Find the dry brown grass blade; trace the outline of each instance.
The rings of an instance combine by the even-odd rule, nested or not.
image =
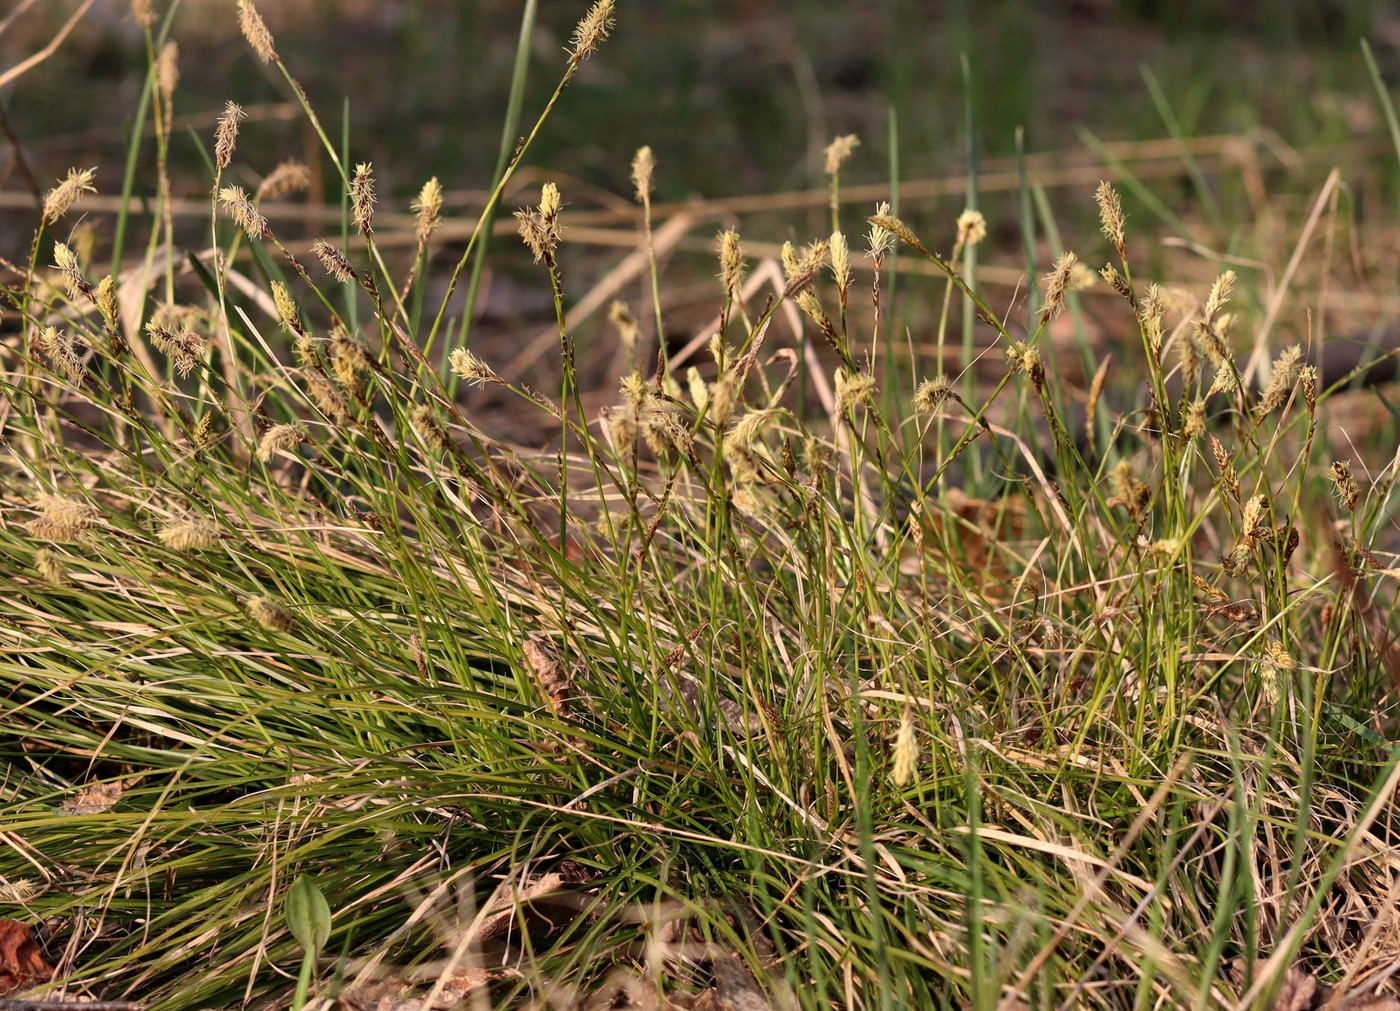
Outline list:
[[[85,0],[82,4],[70,17],[45,47],[9,69],[0,74],[0,87],[10,84],[27,72],[45,61],[54,53],[85,15],[96,0]]]
[[[1301,263],[1317,224],[1335,189],[1340,181],[1340,169],[1333,167],[1317,196],[1285,271],[1271,297],[1265,318],[1257,331],[1253,350],[1242,376],[1247,387],[1251,385],[1256,374],[1267,358],[1267,341],[1273,325],[1290,290],[1292,279]]]

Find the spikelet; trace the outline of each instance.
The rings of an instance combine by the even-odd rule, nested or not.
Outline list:
[[[559,221],[560,195],[557,186],[552,182],[547,182],[542,186],[540,202],[536,210],[524,209],[515,212],[519,234],[532,253],[536,263],[552,258],[561,238],[561,229]]]
[[[323,267],[337,282],[345,283],[355,277],[355,272],[342,252],[325,240],[315,240],[312,245],[312,253],[317,256]]]
[[[44,200],[41,216],[42,223],[47,225],[62,217],[80,198],[85,193],[95,193],[96,189],[92,184],[96,172],[96,168],[83,170],[70,169],[65,179],[47,193]]]
[[[276,199],[302,192],[309,189],[312,179],[310,168],[302,161],[295,159],[286,159],[281,162],[260,183],[255,193],[254,200]]]
[[[1150,502],[1151,492],[1149,486],[1137,478],[1133,473],[1131,465],[1127,460],[1120,460],[1110,473],[1110,488],[1113,496],[1107,500],[1107,505],[1122,505],[1135,517],[1141,517]]]
[[[840,230],[832,232],[829,242],[829,248],[832,274],[836,284],[842,306],[846,305],[848,293],[852,280],[852,272],[850,264],[849,250],[846,238]]]
[[[435,452],[443,452],[450,448],[451,444],[449,437],[442,423],[432,408],[426,405],[418,405],[413,410],[410,417],[410,423],[413,430],[427,447]]]
[[[635,410],[640,409],[643,404],[654,392],[639,372],[633,371],[623,378],[620,384],[620,390],[626,403]]]
[[[466,348],[457,348],[449,355],[449,364],[452,371],[467,382],[480,386],[488,382],[499,383],[503,382],[489,365]]]
[[[575,67],[590,56],[608,36],[614,25],[613,15],[614,5],[613,0],[597,0],[576,26],[571,39],[568,61],[571,67]]]
[[[444,196],[441,184],[437,177],[432,177],[422,187],[417,198],[410,205],[416,215],[415,226],[415,236],[420,246],[426,244],[440,225]]]
[[[228,166],[236,146],[240,122],[247,117],[245,111],[236,103],[228,101],[216,127],[215,161],[217,170],[221,171]]]
[[[1076,254],[1067,251],[1058,258],[1051,272],[1044,277],[1044,301],[1040,311],[1042,322],[1053,320],[1062,310],[1072,271],[1077,259]]]
[[[985,218],[981,212],[973,209],[965,209],[957,220],[957,245],[964,247],[975,246],[987,236],[987,226]]]
[[[1305,365],[1299,371],[1299,386],[1303,394],[1310,418],[1315,414],[1317,399],[1317,387],[1319,379],[1318,367],[1311,365]]]
[[[623,300],[614,300],[609,307],[609,320],[616,327],[621,344],[629,353],[635,348],[639,334],[639,326],[629,306]]]
[[[1125,241],[1124,216],[1119,195],[1109,182],[1103,180],[1096,190],[1095,199],[1099,206],[1102,233],[1113,243],[1120,260],[1126,260],[1127,256]]]
[[[83,275],[76,255],[68,245],[60,242],[55,244],[54,251],[55,265],[62,275],[69,301],[75,303],[82,297],[93,297],[93,288]]]
[[[1182,437],[1187,440],[1195,439],[1205,434],[1206,428],[1206,401],[1202,398],[1197,398],[1188,404],[1184,412],[1182,428]]]
[[[310,368],[303,373],[303,380],[310,398],[327,418],[337,422],[344,422],[349,417],[350,409],[340,392],[325,374],[318,368]]]
[[[1139,308],[1139,319],[1143,334],[1154,357],[1160,357],[1164,337],[1165,301],[1163,290],[1158,284],[1153,283],[1148,287],[1146,295]]]
[[[1230,301],[1236,279],[1234,271],[1227,270],[1217,277],[1213,283],[1203,311],[1203,317],[1206,323],[1214,323],[1226,304]]]
[[[790,243],[785,243],[782,255],[787,284],[783,293],[785,298],[793,298],[810,285],[817,275],[826,259],[829,246],[826,240],[819,240],[804,248],[800,254],[795,251]]]
[[[657,456],[672,451],[680,456],[690,457],[693,452],[691,433],[673,409],[649,404],[637,417],[643,439]]]
[[[631,180],[635,189],[636,199],[643,204],[649,204],[652,189],[655,161],[652,149],[648,146],[642,146],[635,153],[631,167]]]
[[[1330,466],[1327,473],[1333,484],[1333,489],[1344,506],[1349,512],[1353,511],[1359,498],[1359,486],[1351,472],[1349,464],[1344,461],[1334,461]]]
[[[267,219],[258,212],[241,186],[223,187],[219,193],[219,198],[226,211],[251,239],[268,238],[272,235]]]
[[[605,407],[600,410],[599,416],[603,433],[607,442],[623,468],[630,471],[635,465],[639,429],[636,411],[632,408],[625,406]]]
[[[743,249],[738,232],[732,229],[727,229],[718,235],[717,240],[720,265],[720,273],[727,300],[737,303],[740,299],[745,267],[745,259]]]
[[[839,172],[842,166],[850,157],[856,147],[860,145],[859,137],[855,133],[836,137],[825,149],[824,153],[825,159],[824,164],[825,174],[834,176]]]
[[[262,436],[255,454],[259,461],[267,463],[277,452],[294,450],[306,437],[301,428],[294,424],[280,424],[270,427]]]
[[[1107,264],[1099,271],[1100,275],[1109,285],[1113,290],[1131,302],[1133,302],[1135,297],[1131,287],[1121,272],[1113,264]]]
[[[358,163],[351,181],[351,206],[353,219],[356,226],[363,235],[368,236],[373,232],[373,216],[375,200],[373,169],[371,163]]]
[[[727,373],[720,376],[710,388],[708,402],[708,420],[721,427],[726,426],[737,402],[738,390],[734,379]]]
[[[178,330],[172,330],[162,325],[158,319],[152,318],[147,322],[146,329],[153,345],[162,353],[169,357],[178,374],[183,377],[190,374],[203,356],[206,350],[206,343],[203,337],[188,327],[182,327]]]
[[[251,0],[238,0],[239,25],[242,33],[257,56],[264,64],[277,59],[272,35]]]
[[[98,527],[101,515],[97,507],[87,502],[65,496],[44,494],[34,503],[42,515],[24,525],[32,535],[46,541],[53,542],[86,540],[89,534]]]
[[[294,628],[295,624],[293,617],[278,601],[268,595],[258,595],[246,599],[245,606],[248,615],[261,626],[269,631],[280,632],[287,632]]]
[[[888,229],[877,222],[890,217],[890,205],[886,202],[880,202],[877,206],[875,215],[870,219],[870,227],[867,237],[867,245],[869,253],[872,259],[877,261],[883,258],[893,247],[895,235]]]
[[[881,204],[879,212],[867,220],[872,226],[872,252],[874,247],[874,228],[879,227],[926,256],[933,256],[920,241],[912,230],[902,220],[889,214],[887,204]]]
[[[844,413],[868,399],[875,388],[875,378],[867,373],[849,373],[845,368],[837,369],[834,382],[836,407],[839,413]]]
[[[914,400],[916,409],[925,413],[933,413],[938,411],[953,393],[953,383],[950,377],[942,374],[934,378],[926,380],[917,388]]]
[[[59,554],[46,548],[35,551],[34,560],[35,569],[44,581],[57,586],[64,586],[71,585],[68,578],[66,569]]]
[[[120,324],[120,312],[116,281],[111,275],[107,275],[99,284],[93,296],[106,327],[113,332],[118,331]]]
[[[895,787],[903,787],[913,779],[916,770],[918,755],[918,747],[916,739],[912,711],[906,710],[902,716],[900,726],[892,750],[892,766],[891,777]]]
[[[1301,346],[1295,344],[1281,353],[1272,365],[1268,381],[1255,408],[1256,417],[1263,418],[1283,405],[1293,387],[1293,372],[1302,356]]]
[[[134,22],[145,31],[149,31],[154,26],[156,19],[151,0],[131,0],[131,9]]]
[[[159,91],[168,105],[178,85],[180,75],[178,64],[179,51],[177,42],[167,41],[161,50],[157,58],[155,68],[155,77]]]
[[[157,536],[162,543],[173,550],[180,551],[191,551],[208,550],[218,545],[220,538],[217,528],[207,522],[199,520],[185,520],[172,522],[164,526],[158,531]]]
[[[87,372],[77,351],[74,339],[70,333],[48,326],[34,335],[34,346],[44,354],[54,368],[71,382],[76,384],[81,382]]]

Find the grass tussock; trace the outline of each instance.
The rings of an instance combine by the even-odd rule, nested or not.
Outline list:
[[[508,181],[574,75],[613,30],[612,4],[599,1],[579,21],[549,102],[506,162],[464,251],[443,267],[441,184],[431,179],[412,204],[408,258],[380,250],[374,170],[330,141],[253,2],[238,0],[238,24],[256,56],[286,80],[345,196],[343,228],[304,247],[263,204],[308,185],[306,169],[287,162],[251,192],[237,160],[238,107],[231,102],[209,141],[209,250],[176,248],[165,173],[174,84],[148,4],[155,162],[161,183],[142,256],[107,270],[63,232],[97,177],[75,169],[44,200],[28,263],[8,274],[0,468],[1,911],[46,928],[63,989],[165,1007],[284,1006],[677,1006],[1057,1008],[1267,1007],[1305,971],[1350,989],[1394,964],[1397,655],[1391,626],[1394,463],[1363,475],[1334,454],[1327,413],[1338,392],[1299,349],[1247,355],[1255,294],[1229,269],[1191,290],[1144,277],[1117,188],[1096,192],[1108,264],[1057,249],[1028,298],[997,308],[966,267],[988,230],[978,211],[925,235],[883,206],[852,220],[838,192],[854,136],[830,147],[831,229],[751,265],[738,229],[719,233],[713,300],[718,322],[705,350],[680,362],[658,305],[654,323],[615,306],[612,338],[568,326],[567,194],[550,181],[514,218],[558,320],[557,389],[532,389],[462,339],[461,305]],[[1110,411],[1105,356],[1086,346],[1093,383],[1077,403],[1056,369],[1051,331],[1097,282],[1134,336],[1112,364],[1137,407]],[[891,316],[889,276],[896,257],[934,270],[936,359],[896,355],[909,322]],[[945,372],[944,338],[960,313],[994,331],[1003,366],[991,382]],[[549,443],[535,452],[499,440],[471,405],[483,386],[523,404]],[[658,160],[646,149],[631,163],[653,296],[661,289],[650,211]],[[605,407],[583,382],[612,361]]]

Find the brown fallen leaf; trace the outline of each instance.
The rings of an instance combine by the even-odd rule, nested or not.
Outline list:
[[[63,814],[80,815],[102,813],[114,806],[122,798],[127,784],[121,780],[112,782],[91,782],[75,795],[61,803],[58,811]]]
[[[55,970],[46,963],[28,925],[15,919],[0,919],[0,997],[26,989],[51,979]]]
[[[1341,995],[1337,989],[1321,985],[1315,978],[1291,966],[1286,970],[1284,979],[1270,1011],[1387,1011],[1400,1011],[1400,1000],[1385,994],[1378,994],[1359,987]]]

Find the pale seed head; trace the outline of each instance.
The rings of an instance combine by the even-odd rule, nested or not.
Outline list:
[[[277,199],[306,191],[310,187],[312,179],[310,168],[302,161],[295,159],[287,159],[278,164],[260,183],[255,193],[255,200],[270,199]]]
[[[900,726],[893,745],[891,778],[896,787],[902,787],[908,784],[915,776],[919,751],[916,739],[912,711],[906,710],[901,719]]]
[[[156,17],[151,0],[131,0],[131,8],[134,21],[144,30],[149,31],[155,23]]]
[[[256,454],[259,461],[266,463],[277,453],[294,449],[304,441],[305,435],[301,428],[294,424],[279,424],[268,429],[261,438]]]
[[[1294,370],[1302,356],[1302,348],[1295,344],[1280,354],[1271,367],[1268,381],[1255,408],[1256,417],[1263,418],[1283,405],[1294,386]]]
[[[416,213],[415,234],[420,245],[425,245],[440,224],[444,198],[443,189],[437,177],[432,177],[423,186],[418,196],[411,205],[411,209]]]
[[[829,245],[832,274],[844,304],[845,298],[852,281],[852,273],[850,262],[849,250],[846,238],[843,233],[838,230],[833,232],[829,241]]]
[[[953,382],[947,375],[939,375],[920,384],[915,393],[915,406],[917,410],[926,413],[933,413],[939,410],[952,394],[953,390]]]
[[[371,163],[359,163],[356,167],[351,183],[351,203],[353,218],[357,227],[361,233],[367,236],[372,233],[373,214],[375,201],[373,170]]]
[[[61,586],[68,585],[67,571],[59,554],[46,548],[35,551],[34,560],[35,569],[43,580],[54,585]]]
[[[64,215],[84,193],[95,193],[96,189],[92,184],[97,169],[80,170],[70,169],[64,180],[46,194],[41,216],[43,223],[48,225]]]
[[[836,137],[825,149],[825,174],[835,176],[861,142],[855,133]]]
[[[259,595],[247,599],[245,607],[249,616],[266,630],[277,632],[288,632],[294,627],[294,618],[271,596]]]
[[[1044,279],[1044,301],[1040,311],[1041,319],[1047,322],[1055,318],[1063,308],[1065,297],[1073,268],[1078,259],[1073,252],[1065,252],[1057,260],[1052,270]]]
[[[259,59],[266,64],[277,58],[271,33],[251,0],[238,0],[238,7],[240,30]]]
[[[589,57],[608,36],[614,26],[613,13],[615,4],[612,0],[597,0],[576,26],[569,47],[569,63],[575,66]]]
[[[226,211],[250,238],[259,239],[272,237],[268,220],[258,212],[242,187],[233,186],[221,189],[219,195]]]
[[[1104,181],[1099,184],[1095,194],[1095,199],[1099,206],[1102,232],[1114,245],[1121,260],[1126,258],[1124,222],[1125,221],[1120,198],[1117,192],[1110,183]]]
[[[312,246],[312,251],[320,261],[325,269],[337,282],[346,283],[354,277],[354,272],[344,254],[338,249],[325,240],[316,240]]]
[[[867,246],[872,259],[879,260],[892,249],[895,236],[888,228],[876,223],[878,220],[890,217],[890,205],[886,201],[877,205],[876,213],[870,220],[870,227],[867,238]]]
[[[94,299],[102,316],[104,323],[109,329],[116,331],[119,326],[119,304],[117,290],[117,283],[112,275],[107,275],[99,284],[94,295]]]
[[[449,356],[449,364],[452,371],[467,382],[479,385],[489,382],[499,383],[501,381],[490,366],[472,352],[464,348],[457,348]]]
[[[1349,464],[1344,461],[1334,461],[1329,468],[1328,477],[1332,481],[1334,491],[1341,502],[1349,512],[1353,511],[1359,498],[1359,487],[1350,469]]]
[[[631,167],[631,180],[634,186],[637,200],[645,204],[649,204],[652,189],[655,161],[652,149],[648,146],[642,146],[637,151],[633,159]]]
[[[738,232],[732,229],[727,229],[720,233],[717,240],[721,270],[720,274],[727,298],[735,303],[740,300],[741,288],[744,276],[745,260],[743,249]]]
[[[973,246],[981,242],[987,236],[987,227],[985,218],[979,210],[965,209],[957,220],[957,243],[964,247]]]
[[[621,300],[614,300],[611,304],[609,310],[609,319],[616,328],[623,347],[630,351],[635,347],[639,334],[639,326],[628,304]]]
[[[220,172],[228,166],[236,146],[240,123],[247,115],[237,103],[228,101],[216,127],[215,163]]]
[[[837,370],[835,377],[835,399],[838,412],[844,412],[867,400],[875,388],[875,378],[867,373],[849,373],[843,368]]]
[[[155,73],[158,88],[168,105],[178,85],[179,79],[178,57],[179,59],[178,43],[168,40],[162,48],[157,58]]]
[[[162,527],[157,534],[162,543],[176,551],[189,551],[208,550],[218,545],[220,538],[217,528],[207,522],[199,520],[185,520],[170,523]]]

